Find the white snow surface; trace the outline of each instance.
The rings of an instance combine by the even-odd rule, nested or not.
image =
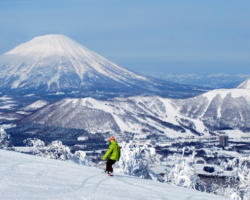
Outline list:
[[[218,94],[223,100],[227,95],[231,95],[233,98],[244,97],[248,97],[249,99],[250,95],[245,89],[247,88],[237,88],[235,89],[218,89],[210,91],[201,95],[201,96],[206,97],[210,100],[215,98]]]
[[[48,102],[46,102],[48,101],[38,100],[29,105],[24,108],[24,110],[33,110],[44,107],[44,106],[48,104]]]
[[[4,101],[7,100],[11,100],[13,99],[5,95],[3,96],[2,97],[1,95],[0,100]]]
[[[70,162],[66,161],[53,160],[45,158],[37,157],[8,151],[0,150],[0,199],[9,200],[42,200],[46,199],[55,200],[88,200],[92,199],[109,200],[127,199],[132,200],[186,200],[213,200],[226,199],[226,198],[209,194],[186,189],[181,187],[174,186],[166,183],[161,183],[128,176],[115,174],[115,177],[108,177],[99,169],[92,167],[88,167]]]

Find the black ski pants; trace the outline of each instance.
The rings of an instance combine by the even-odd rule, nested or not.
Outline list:
[[[106,172],[111,172],[112,174],[113,170],[112,165],[117,161],[109,159],[108,159],[106,163]]]

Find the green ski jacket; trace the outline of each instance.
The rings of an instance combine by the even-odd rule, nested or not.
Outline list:
[[[108,149],[105,154],[102,158],[102,160],[106,160],[109,155],[111,154],[110,159],[112,160],[119,161],[120,157],[120,147],[117,143],[116,141],[111,141]]]

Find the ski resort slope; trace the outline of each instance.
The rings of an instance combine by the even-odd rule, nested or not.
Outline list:
[[[106,176],[100,169],[79,165],[72,162],[54,160],[2,150],[0,150],[0,199],[7,200],[42,200],[46,199],[53,200],[104,200],[118,200],[122,199],[131,200],[200,200],[214,200],[225,199],[222,197],[198,192],[167,184],[122,175],[116,175],[113,177]]]

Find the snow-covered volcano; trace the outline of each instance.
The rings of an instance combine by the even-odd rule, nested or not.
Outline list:
[[[46,35],[44,36],[36,37],[30,41],[24,43],[5,53],[0,60],[0,81],[1,87],[6,86],[12,88],[45,88],[49,90],[73,88],[82,88],[94,87],[95,84],[112,83],[117,83],[123,85],[132,85],[139,81],[148,82],[147,78],[135,74],[113,63],[96,53],[89,50],[83,46],[63,35]]]
[[[201,93],[205,90],[196,87],[178,84],[142,76],[123,68],[81,45],[69,38],[63,35],[58,35],[54,34],[37,37],[27,42],[22,44],[7,52],[0,57],[0,88],[7,89],[11,89],[40,91],[62,91],[66,92],[79,91],[86,96],[95,96],[106,94],[112,96],[127,95],[150,94],[172,97],[190,97]]]

